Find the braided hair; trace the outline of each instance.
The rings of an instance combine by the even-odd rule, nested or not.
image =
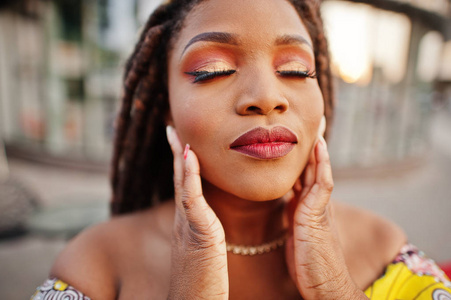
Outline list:
[[[116,120],[116,129],[111,174],[112,195],[111,204],[111,213],[115,215],[142,210],[174,197],[172,157],[172,153],[166,140],[165,127],[165,119],[169,112],[168,88],[167,79],[167,67],[168,53],[182,28],[184,20],[190,11],[203,0],[172,0],[156,9],[145,25],[138,42],[132,54],[126,63],[123,81],[122,101],[120,110]],[[329,56],[319,8],[320,4],[318,0],[289,0],[297,11],[308,31],[313,42],[317,76],[324,100],[325,108],[325,115],[329,125],[332,118],[334,104],[331,72],[329,65]]]

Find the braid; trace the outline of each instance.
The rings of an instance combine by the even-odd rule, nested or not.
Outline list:
[[[111,175],[111,181],[113,192],[111,204],[111,210],[114,215],[140,210],[174,197],[172,158],[172,153],[166,140],[165,127],[165,119],[169,112],[169,107],[167,81],[167,54],[181,29],[185,18],[189,11],[203,0],[174,0],[166,4],[161,5],[151,16],[143,28],[141,35],[131,56],[125,65],[122,104],[117,119]],[[315,0],[290,0],[305,24],[313,42],[318,80],[323,96],[328,127],[331,123],[334,103],[328,52],[319,10],[319,2]]]
[[[139,90],[145,90],[150,83],[140,80],[148,67],[152,56],[152,50],[158,42],[161,31],[161,26],[157,26],[148,31],[138,50],[134,56],[132,61],[126,71],[123,90],[122,105],[118,119],[114,149],[112,183],[113,189],[117,188],[113,194],[113,204],[119,204],[127,191],[127,183],[133,179],[128,176],[134,164],[131,161],[135,154],[139,143],[136,143],[138,135],[137,131],[141,131],[142,124],[146,110],[144,92],[141,93],[140,97],[133,102],[136,87],[139,85]],[[133,118],[133,126],[130,126],[131,115]],[[126,140],[127,134],[129,136]],[[121,177],[122,181],[118,178]]]
[[[162,5],[153,13],[144,27],[140,37],[132,54],[125,66],[122,104],[117,120],[112,163],[111,180],[113,192],[111,203],[111,210],[114,215],[142,209],[152,205],[152,200],[169,198],[173,196],[172,169],[172,154],[166,141],[165,132],[165,118],[169,109],[167,90],[167,55],[171,38],[180,30],[182,21],[191,8],[200,1],[181,0]]]
[[[122,169],[119,165],[124,145],[125,134],[128,130],[131,116],[132,103],[136,88],[144,74],[146,73],[152,59],[152,51],[161,43],[164,36],[162,32],[164,28],[172,17],[173,11],[170,5],[160,5],[151,16],[143,28],[140,38],[133,52],[125,66],[122,104],[119,115],[117,119],[113,158],[112,161],[112,170],[111,179],[113,190],[119,186],[119,169]],[[117,201],[121,201],[122,197],[117,198],[113,198],[113,204]],[[112,197],[117,196],[115,190]],[[158,76],[153,77],[158,81]]]
[[[125,69],[124,77],[128,77],[127,76],[132,67],[136,57],[148,35],[149,30],[154,27],[164,23],[172,17],[170,7],[167,5],[160,5],[154,12],[150,17],[146,23],[141,31],[140,38],[136,45],[134,50],[126,64]]]

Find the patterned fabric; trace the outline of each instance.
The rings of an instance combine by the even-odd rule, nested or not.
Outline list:
[[[74,288],[70,286],[64,282],[55,278],[47,280],[44,284],[38,287],[36,291],[30,300],[91,300],[89,297],[85,296]]]
[[[451,300],[451,283],[442,270],[437,266],[433,260],[429,259],[413,245],[409,244],[403,247],[398,255],[395,259],[386,269],[385,274],[373,283],[364,293],[371,299],[398,300]]]

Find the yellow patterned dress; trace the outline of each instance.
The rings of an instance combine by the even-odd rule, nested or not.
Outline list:
[[[448,278],[444,273],[432,260],[427,258],[422,252],[412,245],[408,244],[403,247],[394,261],[386,268],[385,273],[368,288],[364,293],[372,300],[451,300],[451,284]],[[53,278],[47,280],[42,286],[38,287],[31,300],[48,300],[52,299],[75,300],[89,300],[91,299],[59,279]]]
[[[415,246],[408,244],[403,247],[394,261],[385,269],[385,274],[373,283],[364,293],[371,299],[398,300],[451,300],[451,284],[448,278],[440,268],[435,264],[433,260],[429,259],[420,251]]]
[[[90,298],[84,295],[80,292],[66,283],[62,281],[55,278],[47,279],[44,284],[37,288],[36,292],[32,295],[31,300],[88,300],[92,300]]]

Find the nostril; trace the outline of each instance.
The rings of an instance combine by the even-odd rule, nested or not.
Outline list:
[[[256,112],[260,110],[257,106],[250,106],[246,109],[251,112]]]
[[[281,112],[287,111],[286,110],[286,106],[284,105],[279,105],[271,109],[267,110],[267,111],[258,106],[250,106],[246,108],[246,112],[248,113],[261,114],[265,114],[270,112],[271,111],[275,110]]]

